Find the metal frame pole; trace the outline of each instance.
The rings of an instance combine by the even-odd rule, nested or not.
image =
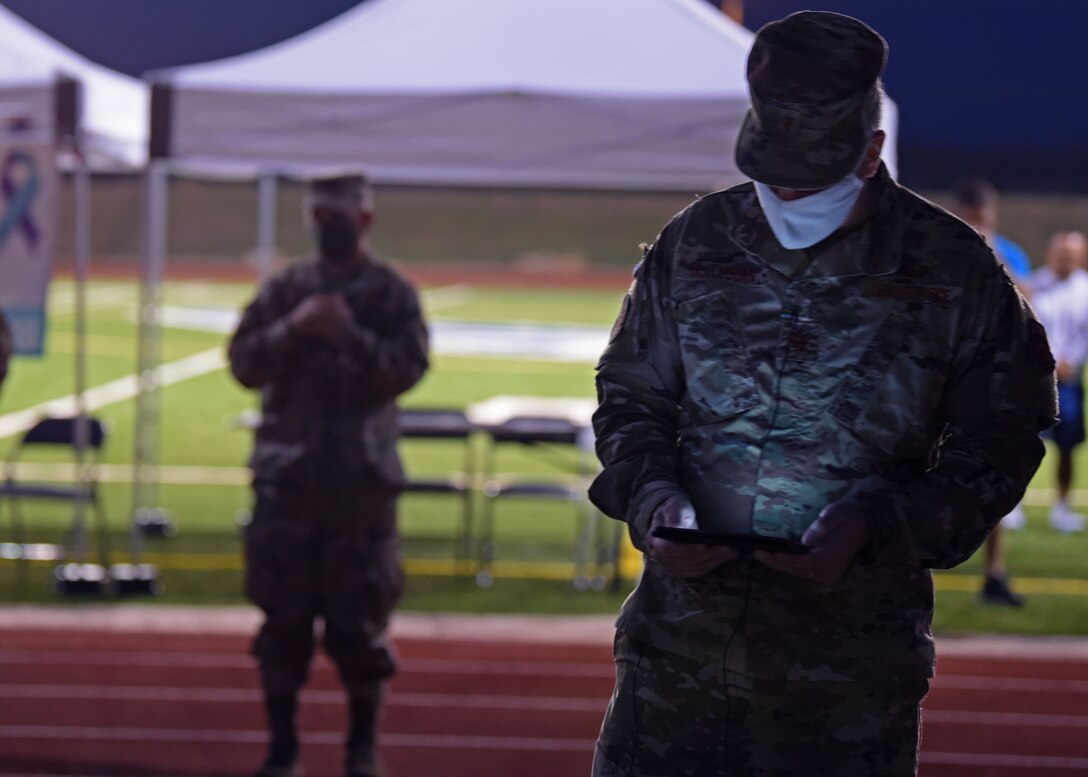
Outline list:
[[[83,494],[89,493],[92,480],[87,461],[87,449],[89,445],[89,427],[86,404],[86,336],[87,332],[86,309],[86,293],[90,256],[90,211],[91,205],[89,176],[78,135],[74,143],[73,197],[74,243],[74,332],[75,340],[74,387],[76,416],[75,437],[75,457],[78,487]],[[88,550],[86,526],[87,503],[84,498],[75,500],[73,526],[73,545],[77,557],[85,563]],[[101,563],[108,566],[108,550],[100,546]]]
[[[275,254],[278,176],[269,172],[262,172],[258,181],[258,208],[256,262],[259,278],[263,280],[272,274]]]
[[[159,372],[161,361],[161,289],[165,270],[167,236],[168,162],[163,159],[151,159],[148,164],[146,175],[144,254],[140,270],[140,284],[137,368],[138,392],[136,399],[136,424],[134,437],[133,518],[131,555],[133,564],[137,564],[142,550],[142,532],[139,520],[158,508],[158,479],[161,403]]]

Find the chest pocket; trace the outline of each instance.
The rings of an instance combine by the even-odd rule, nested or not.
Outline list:
[[[951,356],[951,350],[946,340],[917,319],[894,312],[886,318],[860,357],[846,373],[843,385],[831,408],[831,416],[862,438],[888,454],[894,454],[906,443],[928,444],[928,431],[935,426],[933,414],[940,403]]]
[[[677,329],[686,381],[686,397],[693,420],[701,424],[725,419],[754,407],[759,402],[754,378],[748,366],[743,332],[732,294],[727,290],[720,290],[679,303],[677,310]]]

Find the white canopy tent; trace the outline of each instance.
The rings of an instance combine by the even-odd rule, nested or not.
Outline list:
[[[5,132],[35,133],[50,143],[58,133],[55,84],[59,78],[73,80],[82,86],[80,118],[81,146],[87,163],[92,169],[139,168],[146,161],[148,96],[147,86],[140,80],[92,63],[0,5],[0,105],[0,128]]]
[[[733,140],[747,105],[745,63],[753,34],[699,0],[369,0],[353,9],[288,41],[240,57],[147,74],[158,89],[153,151],[175,160],[173,169],[222,174],[276,170],[286,175],[356,164],[379,183],[708,191],[742,181],[732,161]],[[889,121],[889,165],[894,168],[894,121]]]
[[[732,161],[732,142],[747,103],[743,69],[752,34],[699,0],[371,0],[300,36],[251,54],[217,62],[152,73],[160,124],[153,126],[153,150],[176,161],[175,169],[240,172],[271,168],[287,174],[353,165],[365,168],[377,183],[707,191],[740,180]]]

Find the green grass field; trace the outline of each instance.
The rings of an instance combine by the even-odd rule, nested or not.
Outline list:
[[[241,603],[239,517],[249,503],[244,466],[251,436],[236,424],[240,413],[256,406],[256,396],[240,388],[220,369],[167,386],[163,392],[160,502],[178,524],[177,537],[145,541],[144,558],[160,565],[167,592],[159,602]],[[497,568],[497,583],[489,590],[478,590],[466,574],[452,563],[459,505],[448,497],[405,496],[401,511],[410,579],[404,607],[411,609],[506,612],[615,612],[626,590],[574,592],[568,575],[577,515],[570,504],[520,500],[501,503],[498,514],[499,560],[519,566]],[[938,576],[938,628],[944,632],[991,632],[1088,634],[1088,536],[1059,536],[1046,526],[1045,492],[1052,483],[1048,459],[1032,487],[1027,530],[1009,537],[1008,567],[1030,604],[1016,611],[980,605],[974,596],[979,584],[978,559]],[[406,407],[460,407],[502,394],[592,398],[592,363],[437,355],[425,380],[402,399]],[[620,303],[619,292],[508,289],[425,289],[424,302],[431,320],[486,322],[538,322],[608,327]],[[71,285],[58,280],[51,301],[48,356],[16,359],[0,400],[0,417],[70,394],[73,384],[73,310]],[[89,386],[99,386],[131,374],[135,365],[135,289],[121,281],[92,283],[89,299]],[[105,452],[103,500],[109,512],[115,560],[126,560],[130,549],[127,526],[132,512],[133,400],[124,398],[94,411],[109,422],[111,433]],[[170,282],[165,295],[166,305],[237,308],[254,292],[250,284]],[[58,602],[49,585],[52,564],[28,564],[22,580],[13,561],[0,562],[0,597],[7,600]],[[577,461],[569,450],[503,450],[497,468],[501,473],[571,476]],[[457,443],[412,440],[401,444],[409,471],[418,474],[451,472],[460,466],[462,451]],[[224,335],[167,327],[162,350],[164,363],[224,346]],[[62,542],[72,515],[67,506],[27,505],[30,541]],[[67,462],[68,457],[35,455],[32,460],[43,464]],[[1077,483],[1088,482],[1088,463],[1080,461]],[[0,542],[9,536],[6,510],[0,522]],[[0,439],[4,450],[14,438]]]

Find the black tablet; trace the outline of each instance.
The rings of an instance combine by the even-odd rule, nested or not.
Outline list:
[[[723,545],[740,549],[759,549],[771,552],[802,554],[809,552],[810,548],[794,540],[778,537],[754,534],[722,533],[672,527],[657,527],[652,531],[655,537],[678,543],[689,544]]]

